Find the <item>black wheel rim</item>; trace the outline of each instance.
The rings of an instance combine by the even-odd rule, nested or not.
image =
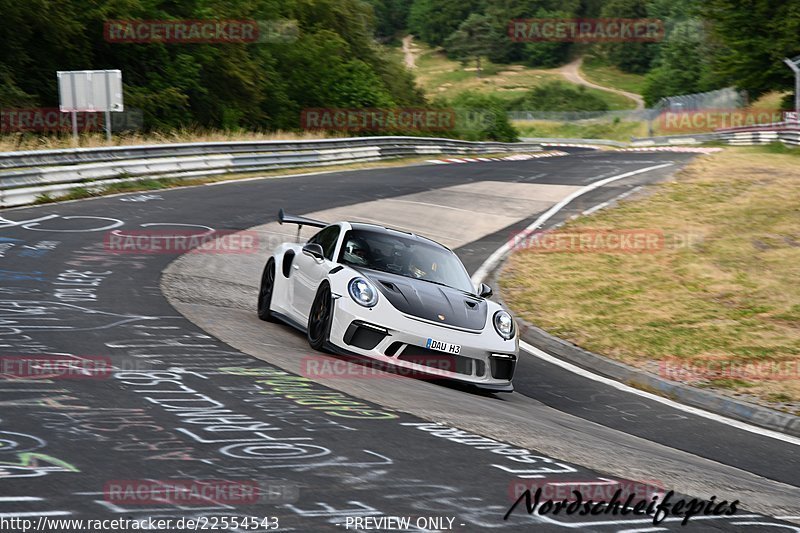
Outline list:
[[[322,291],[318,294],[312,310],[310,324],[310,337],[316,342],[320,341],[326,330],[328,319],[330,312],[330,300],[327,289]]]
[[[259,310],[263,311],[267,311],[271,300],[271,295],[273,290],[275,273],[274,263],[270,263],[265,270],[262,279],[262,281],[259,293]]]

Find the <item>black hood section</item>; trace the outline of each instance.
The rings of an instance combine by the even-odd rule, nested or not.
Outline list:
[[[479,331],[483,329],[486,323],[488,305],[485,300],[453,288],[433,283],[388,273],[364,269],[359,269],[360,273],[369,279],[389,302],[400,312],[444,325]]]

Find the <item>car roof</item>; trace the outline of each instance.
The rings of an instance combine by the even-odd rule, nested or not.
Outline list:
[[[396,229],[374,224],[359,222],[348,222],[352,229],[368,231],[379,233],[391,236],[397,236],[397,234],[401,234],[405,238],[415,240],[434,245],[445,249],[452,252],[449,248],[433,240],[416,234],[411,232]]]

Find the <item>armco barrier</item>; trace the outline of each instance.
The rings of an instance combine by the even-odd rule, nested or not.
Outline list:
[[[690,144],[697,144],[705,142],[722,142],[733,145],[750,145],[765,144],[773,142],[781,142],[792,145],[800,145],[800,125],[793,123],[776,123],[772,124],[723,129],[710,133],[687,134],[642,138],[633,138],[631,142],[632,146],[644,146]]]
[[[0,208],[30,204],[42,195],[57,197],[76,187],[95,187],[148,178],[196,177],[222,174],[264,171],[285,168],[308,167],[374,161],[382,158],[439,154],[475,154],[518,151],[539,151],[542,147],[537,143],[474,142],[424,137],[367,137],[308,141],[272,141],[200,143],[0,153]]]

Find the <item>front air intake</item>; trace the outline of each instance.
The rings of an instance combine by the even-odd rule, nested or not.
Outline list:
[[[346,344],[365,350],[372,350],[389,334],[386,329],[360,321],[354,321],[348,326],[343,339]]]
[[[516,356],[508,354],[491,354],[490,359],[490,369],[492,378],[506,380],[511,380],[514,373],[516,362]]]

